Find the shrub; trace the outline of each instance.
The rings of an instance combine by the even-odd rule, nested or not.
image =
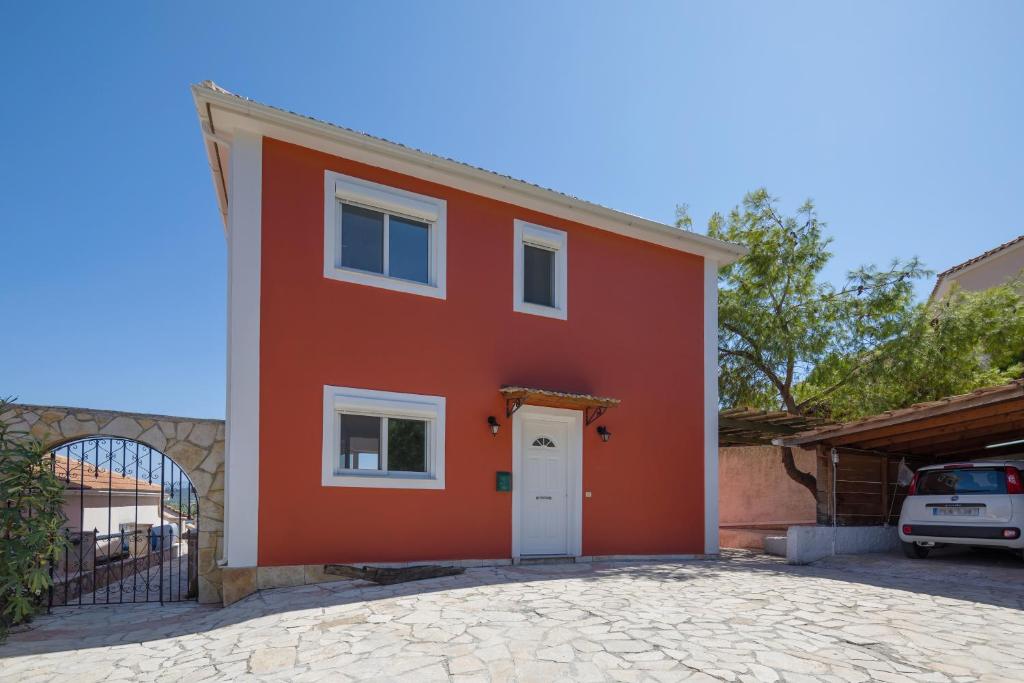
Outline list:
[[[67,543],[61,528],[65,518],[62,511],[63,485],[53,473],[49,455],[41,443],[22,432],[11,431],[9,423],[0,417],[0,641],[4,638],[10,626],[30,620],[45,605],[48,591],[52,584],[50,573],[51,563],[56,562]],[[0,416],[8,411],[9,401],[0,399]]]

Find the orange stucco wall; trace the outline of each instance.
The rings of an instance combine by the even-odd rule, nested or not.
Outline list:
[[[719,520],[722,526],[784,525],[816,522],[816,500],[809,491],[786,474],[782,461],[781,449],[773,446],[750,446],[746,447],[728,447],[719,449]],[[814,451],[794,448],[794,460],[798,469],[816,475],[816,456]]]
[[[260,393],[260,460],[258,560],[260,565],[508,557],[511,553],[511,494],[495,492],[495,471],[511,471],[511,426],[497,388],[508,383],[611,395],[623,401],[600,420],[614,433],[611,442],[601,443],[592,424],[583,434],[583,488],[593,494],[583,502],[583,553],[587,555],[703,552],[702,353],[703,259],[533,212],[486,198],[266,138],[263,149]],[[439,300],[323,278],[323,172],[327,169],[448,200],[447,300]],[[446,489],[441,491],[322,487],[322,394],[324,384],[446,396]],[[569,320],[561,321],[512,312],[513,219],[517,218],[568,231]],[[493,438],[486,425],[487,415],[497,415],[503,430]]]

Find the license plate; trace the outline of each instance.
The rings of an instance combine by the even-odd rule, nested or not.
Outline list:
[[[980,516],[980,508],[974,507],[936,507],[932,509],[933,516]]]

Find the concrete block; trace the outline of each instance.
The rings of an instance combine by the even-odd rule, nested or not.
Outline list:
[[[787,537],[778,535],[764,536],[764,551],[768,554],[781,557],[787,557]]]
[[[889,552],[898,548],[899,542],[896,527],[870,526],[792,526],[787,531],[786,554],[787,562],[791,564],[806,564],[834,554],[855,554]]]

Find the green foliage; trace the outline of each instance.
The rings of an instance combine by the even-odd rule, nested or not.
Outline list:
[[[954,288],[943,300],[919,305],[910,311],[904,333],[889,342],[862,354],[835,355],[818,364],[796,391],[797,395],[811,402],[810,408],[839,420],[846,420],[970,391],[980,387],[1001,384],[1020,377],[1024,371],[1024,304],[1022,284],[1019,280],[987,291],[967,293]],[[824,389],[844,379],[842,391],[826,393]]]
[[[62,512],[63,486],[51,470],[48,455],[40,443],[21,433],[12,432],[6,422],[0,419],[0,502],[4,503],[0,509],[0,639],[4,636],[9,626],[30,619],[42,606],[51,583],[49,573],[50,563],[56,561],[66,544],[61,528],[65,518]],[[7,412],[8,402],[0,399],[0,416]]]
[[[692,231],[692,224],[693,222],[689,212],[689,205],[685,203],[676,206],[676,217],[675,224],[678,228],[689,231]]]
[[[850,273],[842,290],[817,279],[832,256],[822,223],[810,201],[805,202],[793,217],[780,214],[777,201],[763,188],[750,193],[726,217],[716,213],[709,221],[708,235],[749,246],[750,254],[719,272],[720,398],[724,406],[750,406],[805,414],[810,406],[818,407],[849,379],[837,371],[828,377],[835,383],[818,382],[799,398],[793,389],[819,364],[839,358],[859,357],[904,335],[914,308],[912,280],[928,274],[916,259],[892,262],[884,271],[868,265]]]

